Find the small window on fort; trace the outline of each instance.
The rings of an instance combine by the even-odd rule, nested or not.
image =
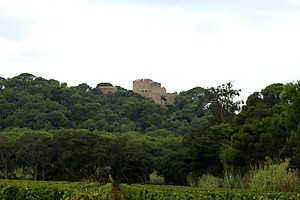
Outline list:
[[[147,90],[144,90],[144,92],[147,92]]]

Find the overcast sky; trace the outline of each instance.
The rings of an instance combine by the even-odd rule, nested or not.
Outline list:
[[[185,91],[197,86],[205,87],[216,86],[233,80],[235,89],[241,89],[243,99],[255,91],[259,91],[269,85],[278,82],[285,83],[299,80],[300,70],[300,0],[294,0],[25,0],[0,0],[0,77],[11,78],[25,72],[48,79],[55,79],[61,82],[67,82],[70,87],[82,83],[86,83],[93,87],[102,82],[109,82],[115,85],[119,85],[128,89],[132,89],[132,81],[141,78],[149,78],[159,82],[166,88],[168,92]]]

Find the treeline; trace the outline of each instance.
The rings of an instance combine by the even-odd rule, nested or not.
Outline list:
[[[234,114],[234,111],[238,110],[237,104],[232,102],[232,98],[239,93],[237,90],[232,90],[232,83],[215,88],[206,89],[198,87],[186,92],[182,92],[177,98],[174,106],[164,107],[156,104],[131,91],[127,91],[118,85],[119,91],[113,94],[103,95],[97,87],[93,88],[84,83],[74,87],[68,87],[66,83],[60,83],[55,80],[49,80],[26,73],[9,79],[0,78],[0,130],[11,128],[29,128],[35,130],[45,129],[50,130],[64,128],[76,128],[94,130],[101,130],[111,132],[122,132],[135,131],[142,133],[159,129],[163,129],[174,131],[178,134],[185,135],[187,130],[191,122],[196,121],[203,116],[211,113],[213,123],[225,122],[229,122]],[[222,110],[219,103],[226,104],[228,108]],[[109,83],[100,83],[97,85],[107,84]]]
[[[291,158],[291,166],[300,170],[300,82],[284,84],[277,83],[268,86],[260,92],[256,92],[249,96],[245,105],[241,109],[241,102],[236,100],[239,95],[240,91],[233,88],[232,82],[215,87],[207,88],[196,87],[181,93],[176,97],[174,105],[164,107],[119,86],[119,91],[113,94],[104,95],[97,87],[93,88],[86,84],[70,87],[66,84],[25,73],[15,77],[6,79],[0,77],[0,175],[4,178],[16,178],[17,174],[32,174],[31,178],[49,180],[80,180],[84,179],[107,180],[109,173],[116,181],[131,183],[146,183],[149,179],[149,174],[154,171],[163,176],[166,184],[186,184],[186,177],[197,177],[205,173],[221,176],[226,168],[242,172],[246,172],[251,164],[257,164],[264,160],[266,156],[278,162],[287,158]]]
[[[78,181],[82,180],[93,181],[98,181],[104,183],[109,182],[109,174],[117,181],[132,183],[136,182],[143,183],[149,181],[149,174],[153,172],[153,169],[159,169],[163,160],[168,153],[175,151],[181,142],[182,137],[172,135],[164,136],[158,136],[150,133],[142,135],[134,132],[122,133],[112,133],[97,131],[91,131],[84,129],[64,129],[48,131],[43,130],[19,129],[15,128],[8,131],[4,131],[0,133],[0,143],[1,149],[0,153],[1,159],[1,168],[0,175],[2,178],[23,179],[48,180],[59,180]]]

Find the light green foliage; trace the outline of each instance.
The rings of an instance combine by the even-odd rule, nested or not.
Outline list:
[[[204,175],[199,178],[197,183],[195,178],[188,177],[188,181],[191,186],[197,186],[201,189],[216,190],[220,188],[225,189],[249,189],[249,187],[252,191],[269,192],[294,192],[299,191],[300,181],[297,171],[290,169],[289,164],[289,160],[279,163],[273,163],[271,159],[267,157],[267,162],[259,167],[256,165],[253,166],[251,171],[247,173],[243,177],[238,174],[234,174],[234,170],[226,171],[225,172],[223,180],[219,178],[209,175]]]
[[[26,167],[21,167],[23,168],[18,168],[13,170],[11,175],[14,179],[23,180],[33,180],[34,178],[34,170],[32,168]]]
[[[298,175],[298,173],[294,170],[289,169],[289,161],[286,161],[281,163],[277,164],[268,163],[261,167],[257,169],[253,169],[251,172],[251,178],[250,189],[257,191],[299,191],[300,182]]]
[[[222,179],[219,178],[208,174],[205,174],[201,176],[198,181],[198,187],[204,190],[215,190],[220,188],[222,184]]]
[[[223,181],[223,183],[222,187],[225,188],[227,188],[242,189],[246,188],[245,180],[239,175],[235,175],[231,173],[226,171],[225,174]]]
[[[157,175],[157,172],[155,171],[153,172],[149,175],[149,184],[162,185],[164,184],[164,178],[161,176]]]
[[[222,188],[233,189],[244,189],[246,184],[245,185],[244,180],[238,173],[237,175],[233,173],[233,170],[230,171],[226,170],[224,174],[223,182],[222,184]]]

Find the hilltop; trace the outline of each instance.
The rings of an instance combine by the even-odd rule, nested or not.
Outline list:
[[[205,88],[197,87],[181,92],[175,96],[172,104],[158,104],[154,101],[130,90],[126,90],[120,86],[114,86],[118,89],[111,93],[104,93],[99,86],[114,87],[109,83],[100,83],[94,88],[84,83],[72,87],[53,79],[49,80],[26,73],[8,79],[0,78],[0,152],[3,156],[0,161],[0,177],[13,177],[17,169],[22,168],[22,173],[33,173],[36,179],[63,180],[79,180],[94,175],[96,170],[112,170],[113,178],[123,182],[138,182],[143,183],[147,181],[151,172],[156,171],[163,176],[166,183],[171,184],[186,184],[186,177],[190,174],[196,177],[204,173],[220,175],[224,168],[230,166],[235,169],[243,171],[252,163],[260,162],[267,156],[275,160],[291,158],[294,167],[299,169],[300,164],[294,158],[298,157],[299,143],[298,139],[299,129],[299,82],[286,84],[276,83],[270,85],[261,91],[256,92],[249,96],[245,105],[235,100],[241,90],[234,89],[232,83],[226,83],[216,87]]]

